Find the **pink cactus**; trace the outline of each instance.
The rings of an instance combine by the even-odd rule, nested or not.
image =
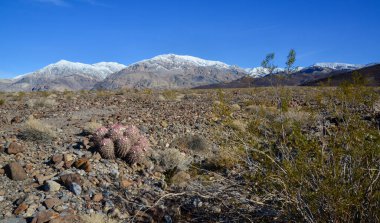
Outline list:
[[[105,127],[101,127],[97,129],[94,134],[94,141],[99,147],[101,144],[101,142],[108,133],[110,131]]]
[[[109,130],[109,132],[111,139],[115,141],[121,139],[123,136],[126,129],[123,125],[118,124],[114,124],[116,125],[111,126]]]
[[[140,132],[138,128],[136,126],[132,125],[131,125],[126,128],[125,135],[130,139],[132,143],[136,142],[140,136]]]
[[[101,141],[99,151],[102,156],[103,157],[107,159],[115,159],[115,154],[114,145],[113,141],[109,138],[105,138]]]
[[[131,147],[129,154],[128,152],[127,160],[128,160],[130,164],[139,163],[141,162],[145,155],[144,152],[144,148],[139,144],[135,144],[135,145]]]
[[[132,145],[130,140],[127,136],[123,136],[118,139],[117,140],[115,144],[116,144],[116,152],[118,156],[118,157],[122,158],[126,158],[126,157],[130,150]]]
[[[110,128],[102,127],[97,130],[94,135],[94,138],[99,151],[103,158],[109,159],[113,159],[117,157],[125,159],[131,163],[139,163],[145,159],[146,154],[149,150],[150,147],[148,139],[142,135],[137,127],[133,125],[128,126],[124,126],[119,124],[114,124]]]

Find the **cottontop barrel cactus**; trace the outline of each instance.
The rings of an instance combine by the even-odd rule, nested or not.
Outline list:
[[[130,140],[127,136],[121,136],[116,142],[116,152],[117,156],[123,158],[127,157],[128,154],[132,146],[132,144]]]
[[[137,127],[133,125],[128,126],[124,126],[119,124],[115,124],[108,128],[104,127],[99,128],[95,133],[93,138],[98,149],[103,158],[109,159],[113,159],[117,157],[125,160],[132,164],[139,163],[145,159],[147,152],[150,148],[148,139],[142,135]]]
[[[100,143],[99,151],[102,156],[103,157],[107,159],[114,159],[115,157],[114,143],[113,142],[110,138],[104,138]]]

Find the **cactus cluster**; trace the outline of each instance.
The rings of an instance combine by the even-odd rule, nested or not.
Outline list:
[[[93,138],[96,146],[99,152],[103,158],[110,159],[121,158],[132,164],[141,162],[144,158],[146,154],[149,149],[149,142],[146,137],[142,135],[137,127],[133,125],[126,126],[118,124],[116,124],[109,127],[99,127],[94,134]]]

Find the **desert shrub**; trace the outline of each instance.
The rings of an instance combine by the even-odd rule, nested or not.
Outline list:
[[[368,114],[372,114],[373,104],[379,95],[371,88],[364,87],[357,78],[353,82],[345,83],[337,89],[321,92],[319,106],[313,110],[317,119],[306,125],[304,123],[307,116],[300,118],[294,118],[298,115],[283,114],[284,108],[277,113],[278,118],[270,118],[270,114],[259,112],[252,116],[247,132],[245,142],[249,145],[246,166],[251,170],[244,173],[245,179],[249,182],[254,182],[252,189],[264,196],[271,194],[276,197],[273,205],[282,212],[287,221],[324,222],[376,222],[380,220],[379,212],[380,202],[380,135],[377,126],[365,117]]]
[[[192,161],[192,158],[186,154],[182,152],[181,152],[177,149],[173,148],[169,148],[159,152],[158,159],[157,161],[164,170],[165,171],[179,170],[180,171],[186,171],[189,167]]]
[[[15,94],[14,99],[14,100],[19,101],[21,101],[26,95],[26,93],[24,92],[19,92]]]
[[[176,147],[181,151],[186,153],[197,154],[204,154],[209,152],[210,150],[210,144],[207,139],[200,135],[196,134],[189,134],[177,138],[173,141],[172,145]]]
[[[177,96],[177,92],[174,90],[165,90],[161,93],[163,97],[167,100],[175,100]]]
[[[189,169],[189,168],[193,160],[192,157],[174,148],[168,148],[166,149],[158,152],[155,159],[156,159],[156,163],[160,165],[162,168],[164,172],[165,177],[165,181],[170,185],[173,184],[180,185],[179,181],[184,180],[185,180],[183,176],[187,176],[189,175],[184,173]]]
[[[89,121],[91,122],[87,122],[84,126],[83,129],[83,133],[85,134],[89,134],[93,133],[103,125],[95,121]]]
[[[53,127],[49,125],[38,120],[31,116],[32,117],[29,117],[25,124],[24,130],[20,133],[19,137],[25,140],[36,141],[44,141],[42,142],[50,141],[56,137],[56,133],[53,131]]]
[[[30,108],[36,108],[40,107],[51,108],[57,106],[58,104],[55,99],[47,98],[39,98],[35,99],[31,99],[26,102],[26,105]]]
[[[0,99],[0,106],[1,106],[5,104],[5,99]]]
[[[232,111],[227,101],[225,93],[220,89],[218,89],[217,92],[217,99],[213,104],[213,113],[218,120],[225,121],[229,121]]]

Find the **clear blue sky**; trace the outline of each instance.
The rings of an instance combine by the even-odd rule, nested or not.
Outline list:
[[[8,77],[33,71],[61,59],[86,63],[93,63],[101,61],[113,61],[128,64],[160,54],[171,53],[197,56],[202,58],[221,61],[243,67],[251,67],[258,66],[265,55],[270,52],[277,53],[277,61],[281,67],[289,49],[294,48],[298,54],[297,65],[304,66],[319,62],[367,63],[380,61],[380,0],[375,0],[0,0],[0,77]]]

